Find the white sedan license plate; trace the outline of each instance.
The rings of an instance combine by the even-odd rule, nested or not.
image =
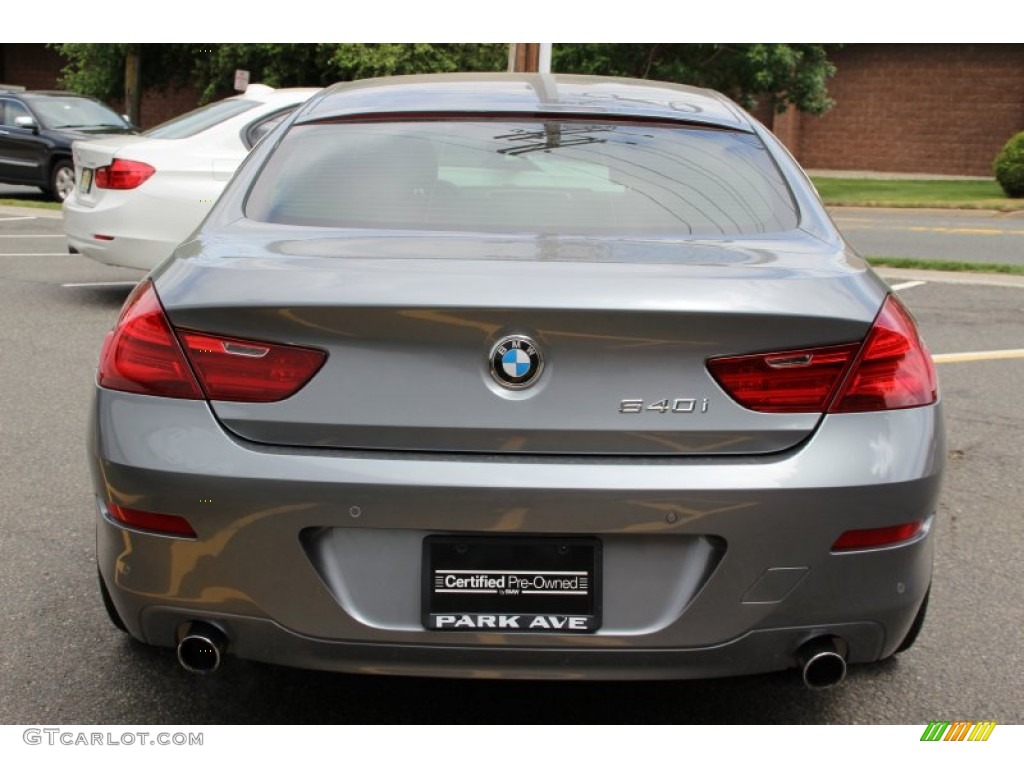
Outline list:
[[[90,168],[86,168],[82,170],[80,186],[84,194],[87,193],[91,190],[91,186],[93,179],[93,170]]]
[[[425,538],[423,560],[423,624],[428,630],[455,631],[594,633],[601,624],[600,576],[601,542],[594,538],[496,537],[467,537],[438,535]]]

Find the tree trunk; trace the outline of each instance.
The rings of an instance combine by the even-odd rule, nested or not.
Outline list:
[[[127,50],[125,62],[125,107],[128,116],[133,125],[140,126],[141,99],[141,53],[140,46],[134,45]]]

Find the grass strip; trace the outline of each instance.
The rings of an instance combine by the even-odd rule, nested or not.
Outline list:
[[[0,206],[7,206],[29,208],[36,208],[56,210],[61,210],[61,204],[57,202],[40,201],[32,200],[6,199],[0,199]]]
[[[824,177],[813,177],[813,181],[826,205],[841,206],[972,209],[1002,211],[1006,212],[1024,210],[1024,199],[1007,198],[998,183],[993,180],[929,180],[855,179]]]
[[[932,260],[892,257],[870,256],[866,258],[872,266],[886,266],[896,268],[956,272],[965,272],[999,274],[1024,275],[1024,265],[1014,264],[965,262],[961,261]]]

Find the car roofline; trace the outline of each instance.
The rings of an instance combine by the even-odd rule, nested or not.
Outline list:
[[[707,89],[635,79],[572,75],[494,72],[387,77],[339,83],[327,89],[304,106],[294,120],[294,125],[338,119],[368,117],[384,114],[423,115],[437,114],[474,116],[499,113],[510,117],[536,115],[591,119],[614,119],[708,126],[755,133],[750,116],[721,94]]]
[[[492,121],[541,120],[556,119],[574,121],[641,124],[666,127],[690,127],[722,131],[754,134],[753,128],[744,126],[722,125],[721,123],[688,118],[667,118],[663,116],[643,116],[614,113],[594,113],[573,110],[519,111],[458,111],[363,112],[328,116],[308,116],[296,120],[294,126],[358,123],[456,121]]]

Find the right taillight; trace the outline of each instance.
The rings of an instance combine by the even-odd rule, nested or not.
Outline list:
[[[935,369],[926,346],[920,337],[913,319],[899,300],[890,295],[886,300],[867,337],[851,371],[829,409],[830,413],[845,413],[901,409],[928,405],[937,401],[937,387]]]
[[[128,190],[137,188],[152,176],[157,171],[154,167],[146,163],[131,160],[115,159],[110,165],[96,168],[94,174],[94,183],[97,188],[107,189]]]
[[[824,412],[857,351],[858,344],[844,345],[710,359],[708,363],[709,371],[728,394],[745,407],[759,412],[780,413]]]
[[[712,359],[707,362],[709,371],[725,392],[744,407],[760,412],[779,413],[847,413],[908,408],[931,404],[937,400],[936,378],[931,358],[908,312],[894,296],[889,295],[863,343],[830,347],[808,348]]]
[[[313,377],[326,360],[326,353],[316,349],[208,334],[171,327],[151,282],[147,280],[139,284],[128,300],[115,328],[109,333],[103,347],[97,380],[100,386],[108,389],[174,398],[203,399],[243,402],[275,402],[293,395]]]

